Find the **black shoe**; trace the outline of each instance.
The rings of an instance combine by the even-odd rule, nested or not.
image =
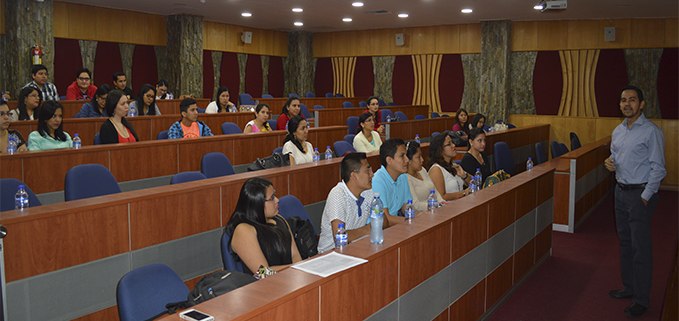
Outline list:
[[[624,312],[627,317],[632,318],[638,318],[642,316],[648,309],[648,308],[641,305],[637,303],[633,303],[628,307],[626,308]]]
[[[633,297],[633,293],[625,288],[626,289],[619,290],[615,290],[609,291],[610,298],[611,297],[617,299],[629,299]]]

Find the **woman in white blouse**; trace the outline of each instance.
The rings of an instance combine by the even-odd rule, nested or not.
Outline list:
[[[437,189],[442,192],[442,198],[448,201],[460,198],[467,195],[468,191],[464,189],[464,185],[469,185],[471,178],[459,165],[453,162],[453,160],[456,154],[456,150],[448,130],[432,139],[429,148],[429,175]]]
[[[313,161],[313,145],[307,141],[308,135],[308,123],[301,114],[291,118],[288,124],[288,132],[285,138],[282,154],[290,154],[290,165],[308,163]]]
[[[413,142],[408,142],[406,145],[406,154],[409,159],[407,176],[410,189],[413,200],[413,205],[417,211],[426,211],[428,206],[428,198],[432,190],[434,190],[436,199],[440,203],[444,201],[428,174],[426,169],[423,167],[424,159],[423,160],[420,144]]]
[[[356,135],[354,139],[353,144],[354,149],[358,152],[362,152],[366,153],[373,152],[379,152],[382,142],[380,136],[378,132],[374,130],[375,124],[373,115],[369,113],[363,113],[359,118],[359,123],[356,131]]]

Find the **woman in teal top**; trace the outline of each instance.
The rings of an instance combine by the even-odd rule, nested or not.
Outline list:
[[[63,106],[56,101],[46,101],[41,108],[38,121],[38,130],[30,133],[27,145],[29,151],[72,147],[72,140],[68,133],[63,131]]]

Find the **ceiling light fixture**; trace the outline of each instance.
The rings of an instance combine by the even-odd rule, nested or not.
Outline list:
[[[301,22],[294,22],[294,25],[297,26],[303,26],[303,23]]]
[[[543,8],[543,6],[541,5],[535,5],[534,8],[536,10],[542,10]]]
[[[401,18],[407,18],[408,16],[408,14],[402,13],[403,14],[398,14],[398,17]]]
[[[303,9],[301,8],[293,8],[292,11],[295,12],[303,12]]]
[[[251,13],[245,12],[241,14],[243,17],[251,17],[252,15]]]
[[[346,22],[352,22],[352,18],[343,18],[343,21]]]
[[[364,4],[361,2],[354,2],[353,1],[352,6],[357,7],[362,7]]]
[[[461,12],[464,13],[472,13],[473,11],[472,9],[466,8],[464,9],[462,9]]]

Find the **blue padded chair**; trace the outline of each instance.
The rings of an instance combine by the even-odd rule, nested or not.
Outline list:
[[[168,130],[163,130],[165,131],[161,131],[157,136],[157,140],[159,140],[168,139],[169,135],[168,137]]]
[[[312,92],[306,92],[305,97],[308,98],[314,98],[317,96]]]
[[[299,199],[292,195],[287,195],[279,198],[279,214],[286,219],[294,216],[298,216],[305,221],[306,219],[311,220],[308,214],[303,205]],[[314,227],[314,236],[318,235]]]
[[[313,117],[306,106],[304,104],[300,104],[301,112],[301,114],[307,119],[309,119],[313,118]]]
[[[199,180],[206,179],[205,174],[204,176],[201,172],[195,171],[188,171],[184,172],[181,172],[174,175],[173,176],[170,183],[170,185]]]
[[[484,123],[483,128],[484,132],[488,132],[490,130],[490,126],[489,125]]]
[[[201,160],[201,172],[207,178],[211,178],[230,175],[236,174],[231,163],[227,157],[223,153],[219,152],[213,152],[204,155]]]
[[[354,106],[351,102],[347,101],[345,101],[344,103],[343,101],[342,107],[345,108],[354,108]]]
[[[64,193],[65,201],[69,201],[106,195],[113,194],[122,192],[115,178],[107,168],[99,164],[84,164],[78,165],[72,168],[66,173],[64,187]]]
[[[360,101],[359,103],[359,107],[362,107],[367,108],[367,102],[365,101]]]
[[[122,277],[118,283],[116,296],[119,316],[121,321],[129,321],[146,320],[166,310],[166,304],[182,301],[186,300],[190,291],[179,276],[168,265],[156,263],[137,268],[129,272]]]
[[[451,117],[449,115],[445,114],[440,117]]]
[[[544,148],[541,143],[540,144],[539,142],[535,144],[536,154],[536,165],[542,164],[543,163],[547,161],[547,155],[545,152]]]
[[[415,120],[418,120],[427,119],[426,116],[422,115],[416,115],[415,118]]]
[[[200,115],[200,113],[205,113],[205,109],[203,109],[199,107],[197,107],[197,111]]]
[[[313,109],[323,109],[325,108],[321,105],[315,105],[314,104]]]
[[[397,111],[396,110],[395,115],[399,120],[404,121],[408,120],[407,116],[401,111]]]
[[[378,103],[379,107],[383,107],[387,106],[386,102],[384,100],[380,99],[378,99]]]
[[[433,132],[431,135],[432,139],[433,138],[441,133],[439,132]]]
[[[391,102],[386,105],[388,106],[396,106],[398,105],[394,102]]]
[[[334,96],[337,97],[341,98],[346,97],[342,94],[338,93]]]
[[[511,151],[508,145],[504,142],[497,142],[494,146],[494,155],[496,171],[502,169],[510,175],[514,175],[515,165]]]
[[[574,150],[581,147],[581,144],[578,137],[576,133],[572,132],[570,134],[571,146],[571,150]]]
[[[66,100],[66,96],[59,96],[59,100]]]
[[[0,211],[7,211],[15,209],[14,204],[14,197],[18,190],[18,185],[24,185],[25,190],[29,197],[29,207],[41,206],[41,203],[37,197],[31,189],[25,184],[21,181],[16,179],[10,178],[0,179]]]
[[[238,125],[232,122],[226,122],[222,124],[221,129],[222,127],[222,132],[224,135],[231,134],[238,134],[243,133],[241,129],[238,126]]]
[[[562,155],[563,154],[560,147],[558,142],[554,141],[552,141],[550,145],[551,147],[551,152],[552,158],[556,158]]]
[[[459,165],[461,165],[461,160],[454,160],[454,164],[455,163]]]
[[[272,154],[275,153],[282,153],[283,147],[278,147],[274,149],[272,153]]]
[[[290,98],[290,97],[294,97],[299,98],[299,96],[295,93],[291,93],[287,96]]]
[[[344,140],[345,141],[352,145],[353,147],[353,142],[356,135],[354,134],[347,134],[349,135],[345,135]]]
[[[351,116],[347,118],[346,124],[348,127],[348,134],[354,134],[356,131],[357,127],[359,124],[359,117],[355,116]]]
[[[264,94],[263,93],[262,98],[274,98],[272,95],[268,94]]]
[[[348,152],[356,152],[352,145],[347,142],[343,140],[342,141],[338,141],[333,144],[334,150],[338,157],[342,157]]]
[[[561,155],[568,153],[569,151],[567,147],[564,143],[559,143],[559,147],[560,147],[562,153]]]
[[[508,129],[516,128],[516,126],[510,123],[505,124],[507,125]]]
[[[247,93],[244,93],[239,95],[239,99],[240,105],[255,105],[255,101],[253,100],[251,95]]]
[[[383,123],[385,123],[387,119],[387,116],[394,118],[394,115],[391,110],[387,109],[381,109],[381,118],[380,122]]]
[[[268,122],[271,129],[274,130],[275,130],[277,124],[276,120],[271,119],[266,121]]]
[[[440,116],[440,114],[436,112],[432,112],[431,114],[431,118],[439,118]]]
[[[102,144],[100,136],[100,133],[97,133],[94,138],[94,145],[98,145]]]
[[[325,94],[326,99],[327,98],[331,98],[334,97],[334,94],[329,92]]]
[[[243,272],[242,266],[236,262],[229,249],[229,245],[230,237],[227,233],[223,233],[220,244],[223,263],[225,270],[231,270],[236,271]]]

